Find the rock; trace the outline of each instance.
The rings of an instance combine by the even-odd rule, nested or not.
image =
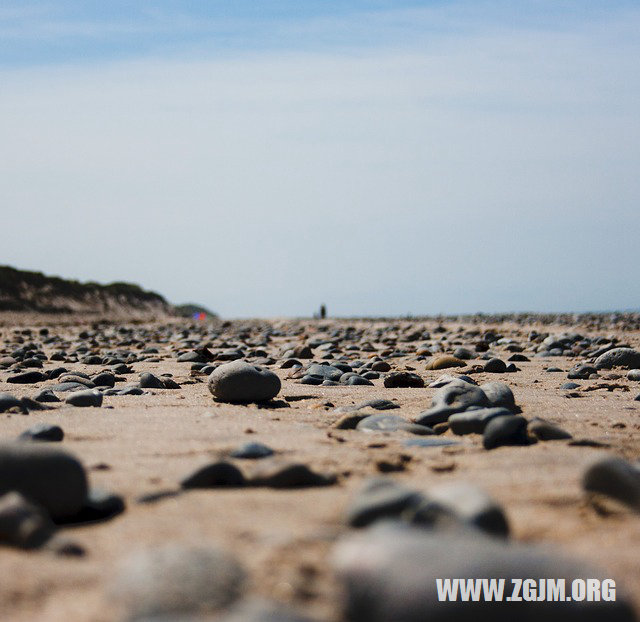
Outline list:
[[[181,481],[181,487],[185,489],[202,488],[233,487],[245,486],[245,478],[241,471],[231,463],[223,461],[219,461],[200,468]]]
[[[631,369],[627,374],[627,378],[632,381],[640,381],[640,369]]]
[[[110,372],[103,372],[93,377],[93,384],[97,387],[115,387],[115,375]]]
[[[15,442],[0,445],[0,495],[12,491],[17,491],[29,500],[38,504],[48,511],[54,521],[72,516],[78,512],[84,504],[87,494],[87,481],[84,469],[77,459],[66,452],[41,444]]]
[[[269,401],[277,395],[281,387],[281,382],[276,374],[266,369],[251,365],[242,361],[236,361],[221,365],[213,371],[209,377],[208,386],[211,393],[220,401],[232,403],[244,403]]]
[[[335,476],[320,474],[313,471],[306,465],[297,463],[283,463],[276,461],[268,461],[266,460],[259,463],[260,466],[254,470],[248,482],[251,486],[260,486],[276,488],[296,488],[316,486],[325,486],[334,484],[336,480]]]
[[[8,393],[0,393],[0,413],[6,412],[10,409],[16,409],[20,412],[24,414],[28,414],[28,409],[24,405],[21,400]]]
[[[18,436],[18,440],[57,442],[62,441],[64,437],[64,432],[60,426],[44,423],[40,423],[24,431]]]
[[[233,450],[230,454],[231,457],[239,459],[259,459],[271,456],[274,454],[274,450],[267,446],[256,442],[251,442],[243,445],[237,449]]]
[[[505,514],[501,506],[484,491],[476,486],[465,482],[453,482],[430,488],[426,496],[427,503],[435,503],[457,517],[461,523],[481,530],[491,535],[506,538],[509,534],[509,525]]]
[[[30,502],[17,492],[10,492],[0,496],[0,543],[24,549],[31,549],[39,547],[45,543],[55,531],[55,527],[46,512],[40,507]]]
[[[148,372],[144,372],[140,376],[139,386],[142,388],[157,389],[166,389],[163,381],[153,374]]]
[[[579,388],[581,386],[577,383],[573,382],[568,382],[570,383],[565,383],[560,386],[560,389],[565,390],[571,390]]]
[[[426,370],[437,370],[455,367],[465,367],[466,363],[462,360],[454,356],[446,355],[441,356],[437,356],[430,359],[426,366]]]
[[[595,360],[594,365],[597,369],[610,369],[614,367],[622,367],[630,369],[636,369],[640,368],[640,353],[632,348],[622,347],[610,349]]]
[[[386,399],[370,399],[351,406],[346,406],[335,409],[334,413],[341,414],[354,412],[369,408],[376,410],[390,410],[399,408],[400,406],[394,402]]]
[[[451,382],[437,390],[432,399],[432,405],[430,409],[419,414],[415,421],[417,424],[429,426],[447,421],[450,415],[467,410],[472,406],[487,407],[491,405],[487,396],[482,389],[478,387],[463,381]]]
[[[491,358],[485,363],[483,367],[483,371],[490,373],[503,373],[507,371],[507,366],[505,362],[498,358]]]
[[[199,614],[215,612],[225,609],[239,598],[245,587],[246,573],[237,561],[226,553],[214,548],[191,547],[175,544],[170,544],[163,547],[135,553],[123,563],[115,580],[109,590],[109,597],[126,611],[130,620],[151,617],[156,621],[169,614],[180,614],[180,620],[186,614]]]
[[[537,439],[543,441],[560,440],[571,439],[573,436],[564,430],[541,418],[533,418],[528,424],[527,430]]]
[[[583,476],[583,488],[587,491],[606,495],[627,505],[640,512],[640,466],[630,463],[623,459],[615,457],[609,457],[603,459],[599,459],[588,467]]]
[[[52,390],[56,392],[69,392],[86,391],[87,389],[87,385],[75,382],[62,382],[51,387]]]
[[[453,357],[460,360],[470,360],[475,358],[475,353],[467,348],[461,347],[457,347],[453,353]]]
[[[506,408],[512,412],[517,412],[518,409],[516,405],[514,395],[511,389],[506,383],[496,381],[482,384],[480,387],[487,397],[492,407],[501,407]]]
[[[441,376],[437,379],[428,385],[430,389],[431,388],[440,388],[452,383],[458,383],[461,381],[466,382],[473,385],[478,385],[471,377],[465,375],[455,376],[446,374]]]
[[[424,380],[417,374],[410,372],[393,372],[386,376],[383,383],[386,388],[420,388],[424,387]]]
[[[7,378],[6,382],[10,383],[21,384],[33,384],[41,382],[48,380],[48,376],[41,372],[33,370],[33,371],[24,372]]]
[[[352,527],[365,527],[381,519],[400,517],[409,510],[414,510],[425,500],[422,495],[395,482],[391,479],[383,478],[367,480],[362,488],[352,499],[347,508],[345,522]]]
[[[597,369],[593,366],[585,364],[577,364],[570,370],[567,376],[568,379],[589,379],[591,375],[597,373]]]
[[[455,440],[428,436],[426,437],[414,438],[405,440],[402,444],[406,447],[438,447],[454,445],[458,445],[461,443]]]
[[[100,489],[92,488],[89,492],[84,504],[79,512],[65,522],[76,523],[86,523],[103,521],[114,517],[125,511],[125,503],[123,498],[119,495]]]
[[[527,427],[527,420],[523,417],[519,415],[511,415],[493,418],[486,426],[483,435],[483,445],[485,449],[493,449],[505,445],[526,445],[530,444],[526,433]]]
[[[103,395],[98,390],[85,390],[74,392],[66,398],[65,403],[78,407],[101,407],[103,400]]]
[[[62,401],[49,389],[44,389],[36,395],[34,399],[39,402],[44,403],[58,403]]]
[[[425,426],[412,423],[401,417],[396,415],[374,414],[364,418],[356,425],[356,429],[373,432],[393,432],[402,431],[414,434],[421,435],[433,434],[433,430]]]
[[[350,622],[483,622],[489,620],[493,622],[537,622],[541,620],[552,622],[610,622],[632,622],[635,618],[631,602],[618,592],[615,600],[555,602],[544,599],[524,600],[517,602],[494,602],[483,599],[462,598],[439,600],[437,579],[452,578],[474,579],[505,578],[504,596],[510,596],[513,588],[512,579],[534,578],[537,585],[538,579],[564,578],[570,596],[573,579],[608,576],[582,564],[549,555],[527,546],[507,543],[503,540],[456,532],[450,534],[399,525],[379,524],[370,529],[347,536],[334,549],[332,560],[344,592],[343,617]]]
[[[448,421],[449,427],[453,433],[457,435],[476,434],[482,434],[485,428],[490,421],[496,417],[503,416],[510,416],[514,413],[507,409],[502,407],[496,407],[492,408],[486,408],[470,410],[449,416]]]
[[[324,380],[332,380],[338,382],[343,374],[344,370],[330,365],[312,364],[306,371],[306,375],[318,377]]]
[[[332,427],[339,429],[356,429],[357,425],[363,420],[372,415],[366,414],[359,414],[357,412],[353,413],[347,413],[342,416],[332,424]]]

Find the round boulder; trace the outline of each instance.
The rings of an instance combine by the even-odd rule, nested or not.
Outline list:
[[[224,402],[237,403],[263,402],[274,398],[280,390],[281,382],[276,374],[261,367],[252,365],[240,360],[221,365],[214,370],[209,377],[208,384],[209,389],[216,399]]]

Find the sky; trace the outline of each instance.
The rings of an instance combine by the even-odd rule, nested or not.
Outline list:
[[[310,316],[323,302],[334,316],[411,315],[522,311],[589,311],[640,308],[640,190],[640,5],[637,1],[549,0],[384,0],[82,1],[0,2],[0,206],[3,228],[0,263],[80,280],[136,282],[176,303],[198,302],[226,317]]]

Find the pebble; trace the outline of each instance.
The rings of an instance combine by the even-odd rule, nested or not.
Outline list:
[[[235,558],[216,548],[200,546],[194,547],[177,544],[169,544],[161,547],[135,553],[124,561],[108,591],[108,598],[125,610],[129,620],[151,617],[155,620],[162,620],[161,616],[179,614],[181,620],[185,614],[200,614],[217,612],[226,608],[239,599],[244,590],[247,579],[246,572]]]
[[[493,419],[500,416],[510,416],[514,413],[507,409],[502,407],[494,407],[492,408],[486,408],[470,410],[460,413],[455,413],[448,418],[449,429],[456,435],[477,434],[483,434],[486,426]]]
[[[44,423],[40,423],[24,431],[18,436],[18,440],[36,441],[57,442],[62,441],[64,437],[64,433],[61,427],[56,425]]]
[[[518,411],[515,401],[514,395],[511,389],[506,383],[495,381],[482,384],[480,387],[487,397],[491,406],[496,407],[502,407],[514,412]]]
[[[333,548],[332,561],[343,590],[342,608],[344,617],[351,622],[422,622],[429,620],[440,622],[476,622],[488,620],[502,622],[515,619],[519,622],[537,622],[542,619],[557,622],[632,622],[635,618],[632,605],[618,589],[615,601],[587,601],[557,602],[542,600],[507,603],[464,600],[439,601],[436,579],[449,578],[506,578],[505,594],[511,594],[512,579],[537,578],[565,578],[566,585],[571,586],[573,579],[610,576],[580,563],[554,556],[525,545],[508,543],[503,540],[458,532],[445,533],[400,525],[381,523],[366,530],[346,536]]]
[[[502,360],[498,358],[491,358],[485,363],[483,367],[483,371],[489,373],[503,373],[507,371],[507,367],[506,363]]]
[[[119,495],[97,488],[92,488],[89,492],[82,508],[78,513],[66,522],[77,524],[83,524],[104,521],[112,518],[120,514],[125,511],[125,503],[123,498]]]
[[[93,384],[97,387],[114,387],[115,385],[116,379],[114,374],[110,372],[103,372],[93,377]]]
[[[387,375],[384,380],[383,383],[386,388],[420,388],[424,387],[424,381],[417,373],[401,371],[399,372],[393,372]]]
[[[180,485],[183,489],[206,488],[231,487],[240,487],[245,485],[245,479],[243,474],[237,467],[230,463],[225,461],[219,461],[199,468],[193,473],[182,480]]]
[[[492,418],[484,429],[483,438],[483,445],[485,449],[492,449],[506,445],[526,445],[530,444],[527,435],[527,420],[523,417],[519,415],[510,415]]]
[[[438,438],[430,437],[421,437],[423,438],[408,439],[403,442],[404,447],[434,447],[456,445],[460,444],[459,442],[451,439]]]
[[[447,421],[450,415],[455,413],[462,412],[473,406],[484,407],[490,406],[489,399],[482,389],[478,387],[463,381],[452,382],[437,390],[432,399],[432,404],[430,409],[419,414],[415,422],[421,425],[431,426],[438,423],[442,423]]]
[[[343,369],[329,365],[313,364],[306,370],[306,375],[322,378],[324,380],[330,380],[339,382],[342,375],[345,373]]]
[[[599,459],[587,468],[583,477],[583,488],[589,492],[599,493],[613,498],[640,512],[640,467],[637,463],[633,464],[621,458],[613,457]]]
[[[594,366],[598,369],[610,369],[614,367],[622,367],[632,369],[640,369],[640,352],[631,348],[623,347],[620,347],[609,350],[595,359]]]
[[[21,400],[8,393],[0,393],[0,413],[6,412],[10,409],[16,409],[20,412],[27,414],[28,410],[24,406]]]
[[[631,369],[627,374],[627,378],[632,381],[640,381],[640,369]]]
[[[149,372],[145,372],[140,375],[139,385],[141,388],[160,389],[166,389],[163,381],[153,374]]]
[[[7,378],[6,382],[10,383],[19,384],[33,384],[41,382],[48,380],[48,376],[41,372],[35,370],[14,375]]]
[[[565,383],[560,386],[560,389],[565,390],[571,390],[579,388],[580,386],[582,386],[577,383],[573,382],[567,382],[569,383]]]
[[[426,369],[429,370],[437,370],[455,367],[465,367],[466,363],[462,360],[454,356],[446,355],[434,357],[427,362]]]
[[[597,369],[593,366],[585,364],[577,364],[570,370],[567,376],[568,379],[589,379],[592,374],[597,374]]]
[[[425,499],[422,495],[399,484],[389,478],[377,478],[366,481],[361,489],[351,500],[346,510],[345,522],[352,527],[365,527],[381,519],[398,518],[404,513],[411,509],[415,510]]]
[[[84,469],[78,460],[70,454],[43,444],[16,442],[0,444],[0,494],[12,491],[18,491],[28,499],[37,503],[49,512],[54,521],[75,515],[83,507],[87,494],[87,480]]]
[[[276,374],[266,369],[251,365],[242,361],[236,361],[221,365],[212,372],[208,381],[208,388],[215,398],[223,402],[236,403],[244,403],[269,401],[277,395],[281,387],[281,382]]]
[[[0,544],[12,546],[23,549],[31,549],[40,547],[50,538],[55,531],[55,527],[46,512],[40,507],[29,501],[18,492],[10,492],[0,496]]]
[[[559,427],[541,418],[533,418],[528,424],[527,430],[537,439],[541,441],[562,440],[571,439],[572,435]]]
[[[374,414],[364,418],[356,425],[356,429],[372,432],[391,432],[402,431],[414,434],[421,435],[433,434],[433,430],[423,425],[414,424],[399,416],[386,414]]]
[[[65,399],[65,403],[78,407],[101,407],[103,400],[103,396],[100,391],[89,389],[91,390],[85,390],[74,392]]]
[[[299,463],[285,463],[269,460],[260,461],[259,465],[253,472],[247,484],[254,486],[261,486],[275,488],[296,488],[333,485],[337,481],[335,476],[317,473],[311,470],[307,465]]]
[[[43,403],[58,403],[62,401],[54,394],[52,390],[48,389],[44,389],[38,393],[34,398],[37,401]]]
[[[259,459],[271,456],[274,454],[274,450],[263,444],[256,442],[251,442],[245,444],[231,452],[229,456],[239,459]]]

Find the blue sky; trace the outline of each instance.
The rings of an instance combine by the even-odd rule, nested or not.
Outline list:
[[[174,302],[199,301],[227,316],[308,315],[323,301],[334,314],[355,315],[526,310],[588,310],[638,308],[639,290],[632,277],[639,258],[640,200],[640,6],[635,2],[490,1],[427,2],[29,2],[0,4],[0,204],[8,222],[0,262],[81,279],[134,281],[161,292]]]

